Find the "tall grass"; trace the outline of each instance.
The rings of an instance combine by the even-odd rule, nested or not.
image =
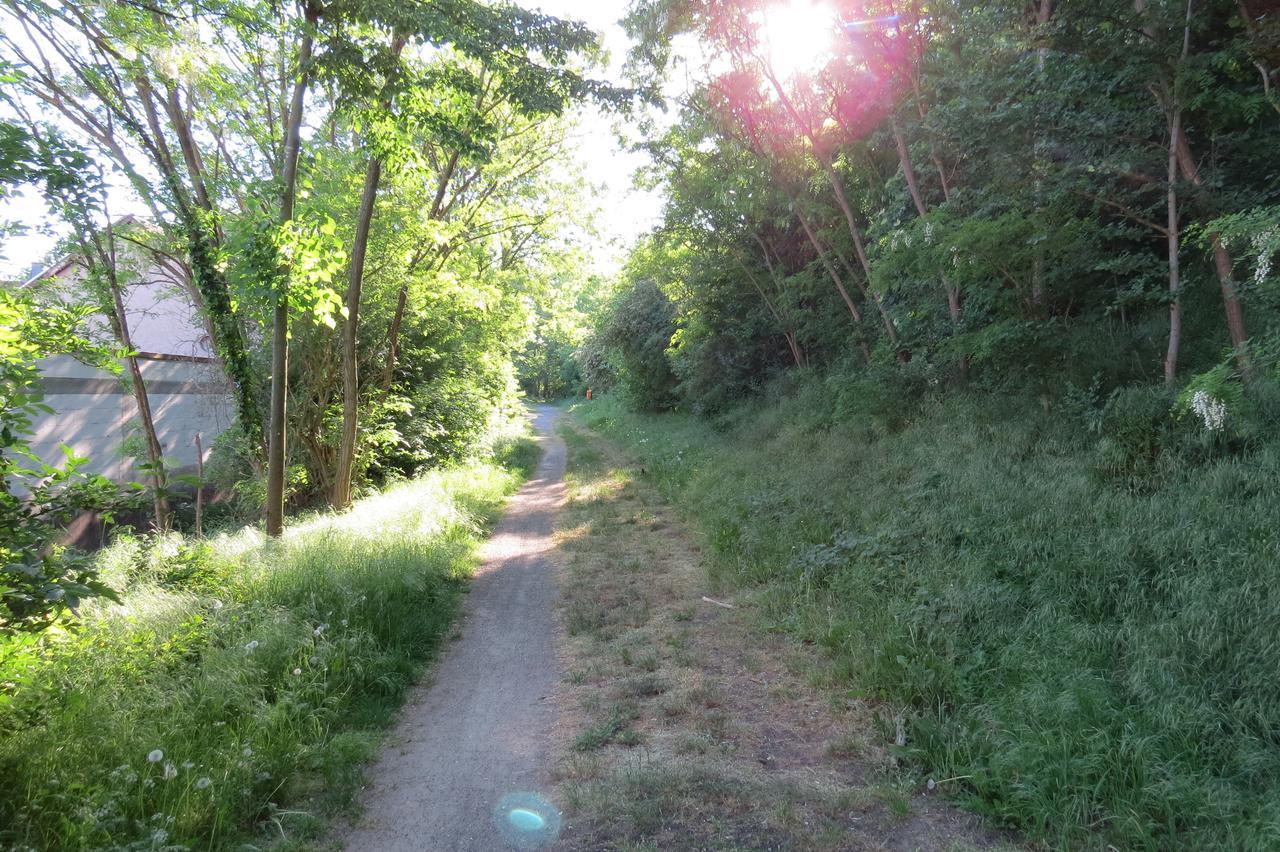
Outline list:
[[[95,606],[84,613],[81,629],[0,650],[0,847],[22,849],[219,849],[245,840],[303,844],[323,832],[325,815],[349,804],[383,728],[451,623],[479,539],[537,451],[527,441],[500,454],[506,466],[482,461],[429,475],[358,502],[348,514],[319,514],[290,527],[282,541],[269,541],[253,528],[203,541],[174,536],[121,539],[99,556],[107,581],[127,592],[121,605]]]
[[[1020,400],[954,397],[890,419],[832,415],[819,384],[796,395],[740,408],[714,424],[679,415],[640,416],[607,399],[577,407],[575,416],[627,446],[663,491],[700,527],[713,551],[712,569],[722,581],[757,588],[775,625],[830,648],[845,687],[881,701],[890,737],[898,712],[907,718],[906,755],[961,799],[1060,848],[1187,849],[1280,849],[1280,597],[1275,576],[1280,557],[1280,447],[1266,445],[1183,469],[1169,464],[1161,481],[1137,491],[1098,476],[1100,451],[1075,422]]]

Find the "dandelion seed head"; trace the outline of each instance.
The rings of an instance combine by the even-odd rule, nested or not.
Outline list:
[[[160,749],[154,749],[146,756],[149,763],[157,763],[164,759],[164,752]]]

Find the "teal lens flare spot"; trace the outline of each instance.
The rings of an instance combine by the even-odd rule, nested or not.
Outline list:
[[[512,849],[538,849],[551,844],[559,835],[561,824],[560,812],[546,799],[534,792],[517,792],[505,796],[494,809],[493,817],[495,826]]]
[[[546,821],[540,814],[525,808],[513,808],[508,815],[508,819],[512,826],[521,831],[528,832],[539,831],[545,827]]]

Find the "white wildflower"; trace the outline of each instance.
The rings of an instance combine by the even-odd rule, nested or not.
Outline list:
[[[1207,431],[1218,432],[1223,430],[1225,424],[1226,406],[1225,402],[1214,397],[1203,390],[1198,390],[1192,395],[1191,406],[1192,410],[1202,421]]]
[[[153,832],[152,839],[153,845],[163,845],[167,840],[169,835],[167,830],[163,828],[158,828]]]
[[[199,790],[207,789],[212,783],[211,779],[207,777],[200,777],[195,783],[195,788]]]
[[[1252,248],[1258,259],[1255,271],[1255,284],[1262,285],[1270,274],[1272,269],[1273,256],[1277,240],[1280,236],[1280,227],[1273,226],[1251,236],[1251,242]]]
[[[153,763],[157,763],[164,759],[164,752],[160,749],[155,749],[148,754],[147,757],[148,762]]]
[[[252,756],[254,752],[252,748],[248,746],[243,748],[242,753],[244,756],[248,757]]]
[[[178,773],[177,767],[172,762],[165,762],[163,769],[163,776],[164,780],[171,780],[177,777]]]
[[[245,649],[246,653],[252,653],[259,645],[258,640],[252,640],[245,645]]]
[[[321,637],[329,625],[326,623],[322,623],[316,627],[313,631],[313,635],[317,637]]]
[[[931,222],[926,222],[923,230],[924,236],[924,240],[927,245],[932,245],[934,234],[934,224]]]
[[[299,676],[303,673],[302,672],[301,668],[296,667],[292,670],[292,674],[295,676]]]
[[[194,767],[194,763],[189,760],[183,762],[180,766],[184,769],[190,769]]]
[[[216,611],[223,608],[224,604],[220,599],[215,598],[211,602],[211,608]]]

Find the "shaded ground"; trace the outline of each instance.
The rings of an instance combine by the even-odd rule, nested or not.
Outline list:
[[[892,714],[829,687],[830,664],[821,654],[767,628],[749,595],[730,597],[708,588],[697,545],[626,457],[576,423],[560,427],[570,447],[569,503],[560,519],[562,652],[567,675],[557,695],[556,778],[568,819],[559,849],[707,849],[888,850],[1008,848],[1012,841],[938,798],[948,779],[940,779],[933,792],[898,768],[889,748],[897,734]]]
[[[551,433],[557,410],[539,406],[534,424],[546,451],[533,478],[511,499],[508,509],[482,553],[483,562],[467,596],[459,633],[429,680],[410,699],[378,762],[370,770],[371,783],[363,796],[364,816],[345,838],[346,848],[354,852],[420,850],[489,852],[510,847],[507,796],[537,792],[545,780],[546,750],[555,715],[549,697],[561,677],[554,648],[556,584],[546,556],[552,545],[552,521],[563,498],[564,443]]]

